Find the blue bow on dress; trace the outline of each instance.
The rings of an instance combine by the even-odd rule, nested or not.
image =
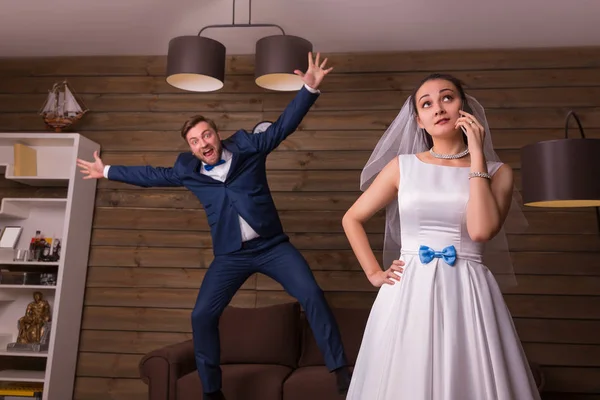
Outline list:
[[[443,258],[446,263],[452,266],[456,263],[456,248],[452,245],[446,247],[441,251],[435,251],[431,248],[422,244],[419,249],[419,253],[420,261],[424,264],[431,262],[435,258]]]
[[[210,171],[215,167],[219,165],[224,164],[226,161],[223,159],[221,159],[214,165],[205,164],[204,167],[206,171]]]

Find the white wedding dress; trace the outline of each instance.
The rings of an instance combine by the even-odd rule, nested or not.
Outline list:
[[[482,262],[483,243],[471,241],[466,228],[465,215],[469,192],[469,167],[449,167],[425,163],[413,155],[400,155],[400,177],[398,197],[401,224],[402,258],[405,267],[401,280],[394,285],[384,284],[380,289],[369,316],[347,398],[351,400],[522,400],[541,399],[510,315],[494,276]],[[454,266],[449,265],[443,258],[435,257],[428,263],[422,263],[419,254],[421,244],[439,252],[453,244],[457,254]],[[489,172],[494,173],[501,163],[489,163]]]

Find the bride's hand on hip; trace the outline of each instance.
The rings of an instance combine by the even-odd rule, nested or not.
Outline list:
[[[376,287],[380,287],[386,284],[394,285],[396,283],[393,281],[400,281],[401,277],[400,275],[403,273],[405,263],[400,260],[394,260],[391,266],[387,270],[383,271],[378,271],[368,276],[368,278],[371,284]]]

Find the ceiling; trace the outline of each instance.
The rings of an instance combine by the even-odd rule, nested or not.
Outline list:
[[[380,51],[581,46],[600,46],[600,0],[389,0],[252,0],[252,23],[271,23],[280,25],[288,34],[301,36],[313,42],[315,51],[326,53]],[[206,25],[232,23],[233,0],[0,0],[0,57],[84,55],[166,55],[169,41],[174,36],[195,35]],[[255,42],[261,37],[280,33],[275,28],[207,29],[202,35],[219,40],[226,46],[228,54],[253,54]],[[235,23],[248,23],[248,0],[236,0]]]

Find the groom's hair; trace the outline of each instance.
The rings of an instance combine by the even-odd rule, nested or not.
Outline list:
[[[211,119],[205,117],[201,115],[196,115],[191,117],[186,121],[184,123],[181,129],[181,135],[183,139],[187,141],[187,135],[188,131],[200,123],[205,122],[216,132],[218,133],[218,129],[216,123]]]

